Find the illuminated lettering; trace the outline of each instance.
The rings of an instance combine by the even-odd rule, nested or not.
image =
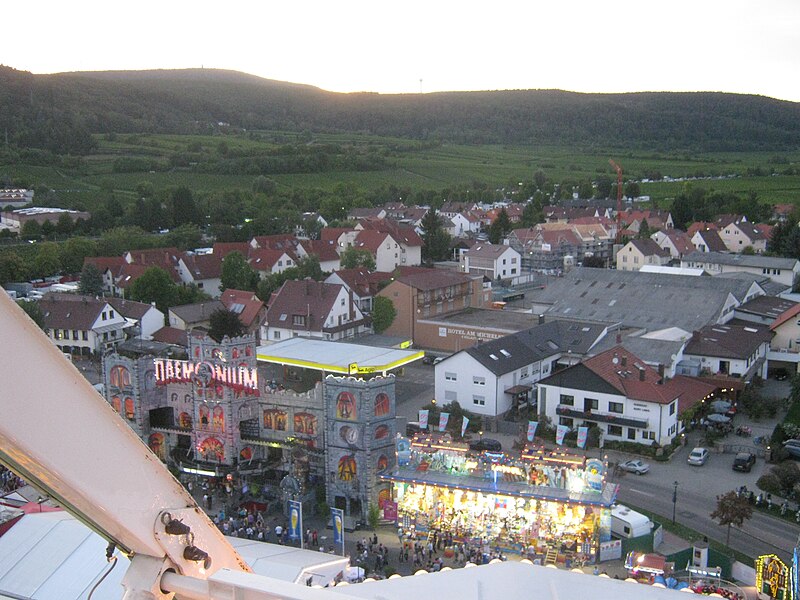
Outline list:
[[[217,365],[207,362],[194,363],[187,361],[164,359],[154,359],[155,375],[156,383],[162,385],[173,382],[179,382],[190,383],[197,379],[206,387],[213,383],[229,387],[240,388],[253,391],[258,390],[258,381],[257,368],[238,367]]]

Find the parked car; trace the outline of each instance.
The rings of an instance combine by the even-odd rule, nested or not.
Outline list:
[[[756,457],[753,453],[747,452],[741,452],[736,454],[733,462],[732,469],[736,471],[748,472],[749,473],[756,461]]]
[[[441,362],[446,358],[444,357],[435,357],[433,361],[433,365],[439,364]]]
[[[690,453],[687,460],[688,464],[695,466],[701,466],[705,464],[708,459],[709,453],[707,449],[702,447],[695,447]]]
[[[787,369],[783,368],[779,368],[775,370],[774,375],[775,379],[779,381],[783,381],[787,379],[788,379],[789,373]]]
[[[470,442],[469,446],[470,450],[478,452],[488,451],[493,452],[502,452],[502,444],[498,440],[487,438],[483,438],[477,441]]]
[[[619,468],[627,472],[634,473],[638,475],[643,475],[649,472],[650,468],[649,464],[639,459],[634,459],[623,462],[619,464]]]
[[[432,355],[425,355],[422,360],[422,364],[430,365],[434,364],[434,361],[436,357]]]

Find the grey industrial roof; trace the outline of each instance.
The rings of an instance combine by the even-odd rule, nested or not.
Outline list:
[[[592,353],[599,353],[620,345],[633,354],[637,356],[650,365],[670,365],[674,362],[674,358],[688,341],[688,335],[686,340],[666,340],[647,338],[636,336],[624,336],[619,345],[614,335],[610,334],[599,342],[597,346],[592,349]]]
[[[575,268],[562,278],[558,278],[543,290],[529,292],[528,297],[534,304],[549,304],[546,313],[551,318],[562,317],[623,324],[630,327],[640,327],[650,331],[672,327],[692,331],[719,320],[726,302],[731,294],[741,303],[755,284],[747,279],[685,276],[590,268]]]
[[[796,302],[787,299],[770,296],[760,296],[749,301],[736,308],[740,311],[765,317],[775,319],[783,313],[797,304]]]
[[[464,350],[497,376],[549,357],[566,352],[571,352],[577,356],[585,355],[604,332],[606,326],[593,323],[574,321],[552,321],[494,340],[488,341]]]
[[[476,327],[487,329],[495,329],[499,331],[511,333],[532,327],[538,321],[538,315],[508,310],[484,309],[469,308],[462,311],[446,315],[418,320],[425,322]]]
[[[756,282],[764,291],[767,296],[775,296],[782,293],[787,290],[789,286],[773,281],[769,276],[745,272],[729,272],[717,275],[714,277],[730,279],[738,279]]]
[[[768,256],[759,254],[751,255],[716,252],[693,252],[683,257],[682,262],[700,262],[736,266],[741,266],[757,268],[770,268],[793,269],[798,259]]]

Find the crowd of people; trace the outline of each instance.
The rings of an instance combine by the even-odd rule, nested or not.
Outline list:
[[[11,492],[26,485],[26,483],[23,479],[4,467],[0,466],[0,487],[3,493]]]

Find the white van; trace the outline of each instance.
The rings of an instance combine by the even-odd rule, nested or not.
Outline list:
[[[611,531],[613,535],[621,539],[638,537],[650,534],[654,525],[646,516],[631,509],[623,505],[612,505]]]

